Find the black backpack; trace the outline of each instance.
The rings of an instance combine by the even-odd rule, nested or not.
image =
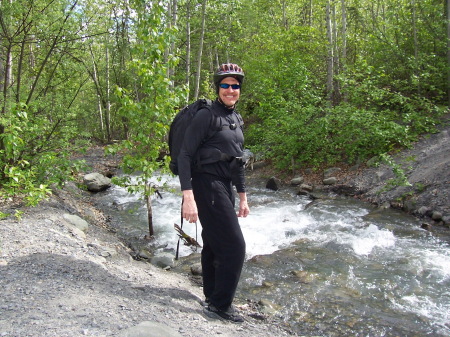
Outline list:
[[[170,169],[173,174],[178,175],[178,171],[177,158],[182,146],[184,138],[185,132],[190,124],[193,118],[198,111],[203,108],[208,108],[212,105],[212,101],[207,99],[200,99],[186,106],[180,111],[176,115],[173,120],[170,127],[168,143],[169,147],[169,152],[171,159],[169,166]]]
[[[169,147],[169,152],[171,159],[169,166],[170,169],[173,174],[178,175],[178,168],[177,159],[183,144],[185,133],[193,118],[200,109],[206,108],[210,108],[212,104],[212,101],[207,99],[200,99],[183,108],[174,118],[170,127],[168,143]],[[203,141],[204,142],[211,137],[217,132],[229,128],[233,129],[237,127],[243,128],[244,123],[242,117],[237,113],[233,114],[232,119],[236,122],[231,125],[226,123],[221,122],[220,117],[213,113],[210,128],[211,131]],[[230,157],[224,153],[220,155],[228,160]],[[208,162],[208,160],[200,162],[198,165],[203,164]]]

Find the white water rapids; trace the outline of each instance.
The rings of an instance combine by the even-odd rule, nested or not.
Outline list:
[[[290,189],[274,192],[258,186],[247,189],[251,214],[240,221],[247,247],[247,260],[241,280],[239,293],[247,298],[254,296],[256,301],[262,296],[283,307],[283,316],[298,332],[334,336],[375,336],[414,335],[445,336],[450,335],[450,236],[447,230],[437,233],[424,231],[416,219],[392,210],[378,210],[365,203],[335,196],[312,201],[305,197],[298,197]],[[142,237],[148,232],[147,211],[139,196],[128,194],[125,189],[114,186],[107,192],[98,196],[98,200],[118,217],[122,231],[131,237]],[[173,191],[162,190],[162,200],[155,196],[152,200],[154,229],[158,243],[167,248],[176,249],[177,237],[173,227],[174,223],[180,224],[180,196],[178,178],[164,177],[165,185]],[[201,243],[201,227],[184,222],[183,230]],[[293,270],[305,271],[313,282],[299,282],[290,275]],[[186,256],[193,252],[188,246],[180,245],[180,256]],[[268,280],[275,286],[261,294],[262,283]],[[264,256],[263,262],[254,259]]]

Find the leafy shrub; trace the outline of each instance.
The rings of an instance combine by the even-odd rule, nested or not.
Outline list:
[[[63,127],[63,123],[52,124],[42,115],[37,115],[30,113],[30,109],[24,104],[13,105],[11,110],[4,113],[0,119],[0,124],[4,129],[0,136],[0,165],[1,169],[0,174],[0,198],[6,198],[14,196],[22,196],[28,205],[35,205],[50,194],[50,184],[61,184],[69,179],[73,178],[74,173],[82,168],[82,162],[70,160],[70,149],[74,149],[70,142],[70,136],[74,135],[66,125],[65,133],[60,132],[59,124]]]

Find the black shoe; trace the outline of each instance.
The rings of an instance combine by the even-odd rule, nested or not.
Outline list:
[[[204,307],[206,307],[210,304],[210,300],[209,298],[205,298],[205,300],[200,300],[200,304]]]
[[[240,323],[244,322],[244,321],[243,317],[237,314],[233,307],[231,307],[224,311],[217,308],[214,305],[210,304],[202,310],[207,317],[224,320],[229,321],[235,323]]]

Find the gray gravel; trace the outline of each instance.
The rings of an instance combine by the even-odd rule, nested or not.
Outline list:
[[[24,212],[20,221],[12,216],[0,221],[0,336],[47,336],[135,336],[240,336],[288,336],[288,332],[268,320],[260,321],[249,316],[250,308],[240,306],[246,322],[239,325],[210,319],[204,316],[199,302],[202,297],[202,290],[182,275],[160,269],[152,265],[131,259],[129,250],[107,229],[105,217],[80,197],[73,197],[74,185],[71,192],[61,191],[36,208],[19,208]],[[89,227],[84,231],[79,229],[68,214],[75,214],[87,221]],[[10,205],[8,210],[3,207],[2,212],[14,212]]]

